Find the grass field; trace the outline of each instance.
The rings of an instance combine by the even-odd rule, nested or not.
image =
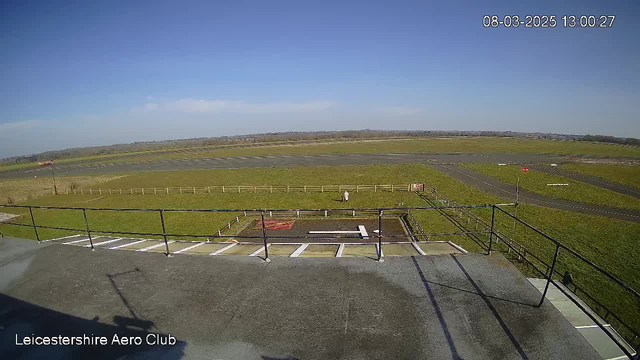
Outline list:
[[[509,184],[516,185],[518,175],[520,178],[520,187],[533,192],[557,198],[576,201],[617,207],[638,210],[640,209],[640,201],[634,197],[622,194],[578,181],[572,180],[562,176],[553,175],[531,169],[527,172],[522,172],[520,166],[514,165],[500,166],[493,164],[465,164],[464,167],[492,177]],[[558,183],[568,183],[568,186],[549,186],[545,184],[556,184]]]
[[[203,186],[226,182],[252,184],[285,183],[360,183],[423,182],[461,204],[477,204],[503,202],[508,200],[491,196],[423,165],[378,165],[374,166],[304,167],[293,168],[216,170],[137,174],[114,180],[102,186],[165,186],[187,182],[189,186]],[[270,194],[266,193],[158,195],[116,195],[94,196],[80,195],[50,196],[26,202],[35,205],[60,205],[78,207],[192,208],[323,208],[397,206],[402,197],[405,206],[426,206],[425,202],[413,194],[397,193],[355,193],[348,204],[340,203],[338,193],[308,193]],[[640,247],[638,247],[640,224],[596,216],[592,216],[533,206],[521,205],[518,210],[519,216],[614,274],[636,289],[640,288]],[[616,287],[602,279],[584,264],[563,255],[561,270],[571,270],[579,284],[597,295],[617,312],[629,311],[636,323],[640,323],[640,309]],[[92,228],[111,230],[160,232],[158,213],[112,213],[89,211],[88,217]],[[171,233],[214,233],[238,214],[219,214],[167,213],[166,217],[167,231]],[[38,224],[77,227],[85,227],[81,211],[35,210],[34,214]],[[513,236],[535,254],[550,262],[554,251],[550,242],[519,226]],[[427,232],[450,232],[461,231],[448,220],[434,211],[414,211],[415,216]],[[445,236],[433,240],[451,240],[471,251],[479,251],[483,248],[465,236]],[[34,238],[32,229],[11,227],[3,224],[0,229],[3,233],[29,238]],[[497,216],[496,227],[509,234],[513,233],[513,222],[504,216]],[[69,235],[61,232],[42,230],[43,237]],[[484,209],[474,211],[485,219],[490,220],[490,210]],[[19,221],[29,223],[29,217],[23,217]]]
[[[42,177],[36,178],[29,178],[10,180],[0,180],[0,204],[11,203],[17,203],[43,196],[53,194],[53,185],[52,178],[48,176]],[[103,175],[99,176],[82,176],[56,177],[56,186],[59,192],[63,192],[74,187],[79,188],[97,185],[121,177],[110,175]]]
[[[640,148],[602,143],[514,138],[462,137],[440,138],[393,140],[369,140],[309,143],[304,143],[292,145],[282,145],[266,143],[259,147],[247,148],[230,148],[222,149],[215,147],[189,148],[189,150],[199,149],[199,151],[182,152],[171,149],[94,156],[72,159],[57,160],[58,165],[81,160],[87,160],[94,164],[107,163],[138,162],[142,161],[193,158],[236,156],[272,155],[281,154],[318,154],[341,153],[482,153],[490,152],[501,153],[530,153],[547,154],[623,156],[640,157]],[[0,171],[34,166],[35,164],[0,165]],[[135,156],[124,158],[117,158],[127,154]]]
[[[625,165],[603,164],[564,164],[560,166],[565,169],[589,175],[597,176],[605,179],[640,188],[640,165]]]

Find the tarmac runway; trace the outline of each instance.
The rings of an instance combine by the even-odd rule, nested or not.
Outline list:
[[[579,202],[555,198],[520,189],[519,202],[540,206],[593,215],[605,216],[618,219],[635,222],[640,222],[640,211],[633,210]],[[494,178],[457,165],[434,165],[430,166],[437,170],[453,177],[469,185],[479,188],[484,191],[491,194],[508,199],[515,200],[516,194],[516,186],[502,182]]]
[[[435,163],[439,164],[460,163],[483,163],[502,162],[511,164],[532,163],[561,163],[566,161],[562,157],[550,155],[520,154],[431,154],[382,153],[378,154],[332,154],[310,155],[272,155],[237,157],[193,158],[139,162],[134,162],[99,164],[82,164],[56,165],[55,169],[56,175],[86,175],[151,171],[245,168],[274,167],[324,165],[330,166],[341,165],[361,165],[415,163]],[[48,176],[51,170],[47,167],[20,169],[0,173],[0,179],[20,178],[38,176]]]

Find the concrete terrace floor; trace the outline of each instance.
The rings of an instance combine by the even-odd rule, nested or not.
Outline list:
[[[399,257],[387,258],[383,264],[366,258],[275,258],[268,265],[258,258],[244,257],[165,256],[161,254],[96,249],[95,253],[85,248],[55,244],[40,245],[30,240],[2,238],[0,244],[0,352],[12,359],[48,358],[209,359],[598,359],[598,354],[548,300],[540,309],[531,305],[539,302],[540,292],[501,255],[488,256],[479,254]],[[179,342],[171,347],[15,347],[15,336],[36,335],[118,334],[135,335],[146,331],[174,335]]]

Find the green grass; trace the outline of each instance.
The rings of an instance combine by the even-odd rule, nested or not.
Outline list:
[[[570,141],[512,138],[463,137],[439,138],[392,140],[358,140],[325,142],[289,145],[278,145],[278,143],[264,143],[265,146],[250,148],[232,148],[222,149],[217,146],[194,148],[187,148],[202,150],[198,152],[175,152],[175,148],[83,157],[79,158],[57,160],[58,164],[70,163],[81,160],[94,160],[93,164],[108,163],[137,162],[142,161],[191,158],[291,154],[365,153],[481,153],[485,152],[508,153],[525,153],[581,155],[631,156],[640,157],[640,148],[623,146],[614,144]],[[15,168],[33,167],[38,164],[19,164],[0,166],[0,171]],[[128,158],[116,158],[124,155],[136,155]]]
[[[137,174],[112,181],[109,186],[129,187],[182,185],[197,186],[226,183],[243,184],[295,183],[338,184],[342,182],[364,184],[422,182],[461,204],[483,204],[509,201],[488,194],[423,165],[377,165],[370,166],[310,167],[193,171]],[[519,216],[596,263],[635,288],[640,289],[640,249],[639,244],[640,224],[613,219],[533,206],[521,205],[518,210]],[[309,193],[271,194],[267,193],[156,195],[120,195],[90,196],[84,195],[50,196],[30,201],[33,205],[61,205],[77,207],[194,208],[323,208],[396,206],[402,193],[354,193],[349,204],[340,203],[338,193]],[[582,262],[561,253],[561,264],[558,270],[573,272],[576,282],[609,306],[617,313],[630,314],[630,323],[640,323],[640,311],[637,303]],[[161,228],[158,213],[113,213],[89,211],[89,221],[92,228],[159,232]],[[234,219],[235,214],[219,214],[167,213],[166,218],[168,233],[214,233],[228,222]],[[84,222],[81,212],[50,210],[34,210],[38,224],[84,228]],[[513,237],[527,247],[530,252],[550,263],[553,255],[552,243],[519,225]],[[426,232],[449,232],[460,231],[448,220],[432,211],[414,211]],[[482,246],[463,236],[442,236],[433,240],[451,240],[471,251],[482,251]],[[4,234],[33,238],[33,230],[27,227],[19,228],[2,225],[0,229]],[[513,235],[513,221],[498,212],[496,228]],[[416,196],[402,192],[405,206],[423,206],[427,204]],[[42,229],[44,238],[70,234]],[[478,209],[473,212],[490,221],[490,209]],[[28,224],[30,220],[27,215],[18,221]],[[525,267],[519,265],[526,273],[534,275]],[[467,219],[460,219],[464,225]],[[473,222],[466,227],[473,228]],[[480,239],[486,243],[486,236]],[[497,249],[505,250],[499,244]]]
[[[622,194],[593,185],[574,180],[569,179],[563,176],[553,175],[531,169],[527,172],[522,172],[520,166],[513,165],[501,166],[493,164],[465,164],[464,167],[492,177],[509,184],[516,185],[518,175],[520,178],[520,187],[527,190],[556,198],[588,203],[638,210],[640,209],[640,201],[634,197]],[[568,186],[548,186],[545,184],[554,184],[556,183],[568,183]]]
[[[589,175],[597,176],[605,179],[640,188],[640,165],[625,165],[603,164],[562,164],[561,167],[565,169]]]

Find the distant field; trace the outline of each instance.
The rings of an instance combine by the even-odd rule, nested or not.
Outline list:
[[[10,203],[19,203],[30,199],[53,194],[53,182],[50,176],[41,177],[37,178],[29,178],[10,180],[0,180],[0,204]],[[101,183],[118,178],[120,176],[106,175],[99,176],[65,176],[56,178],[56,186],[59,192],[63,192],[73,187],[81,188],[82,187],[97,186]]]
[[[520,186],[524,189],[537,193],[557,198],[582,202],[639,210],[640,208],[640,201],[634,197],[622,194],[561,176],[548,174],[543,172],[532,169],[525,173],[521,171],[521,167],[515,165],[499,166],[495,164],[465,164],[464,167],[495,178],[501,181],[509,184],[516,185],[518,175],[520,178]],[[556,184],[558,183],[568,183],[568,186],[549,186],[545,184]]]
[[[302,143],[294,145],[278,145],[278,143],[265,143],[258,147],[246,148],[224,148],[209,147],[178,149],[169,149],[95,156],[81,158],[58,160],[58,164],[71,163],[82,160],[91,160],[91,164],[134,162],[191,158],[293,154],[361,153],[485,153],[489,152],[502,153],[524,153],[547,154],[576,155],[598,155],[640,157],[640,148],[610,144],[573,141],[544,140],[513,138],[463,137],[396,140],[360,140],[307,143]],[[0,166],[0,171],[16,168],[34,167],[32,163]],[[129,157],[121,158],[126,155],[134,155]]]
[[[605,179],[640,188],[640,165],[624,165],[602,164],[564,164],[560,167],[570,170],[589,175],[597,176]]]

